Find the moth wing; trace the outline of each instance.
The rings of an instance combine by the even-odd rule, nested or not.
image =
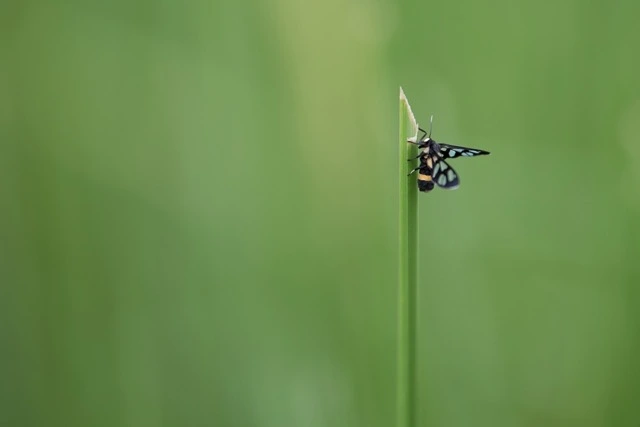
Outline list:
[[[487,151],[478,149],[452,145],[448,144],[439,144],[440,148],[440,153],[444,159],[462,157],[473,157],[481,155],[486,155],[491,154]]]
[[[441,158],[434,162],[432,173],[432,178],[435,184],[444,189],[456,189],[459,185],[459,177],[455,170],[442,158]]]

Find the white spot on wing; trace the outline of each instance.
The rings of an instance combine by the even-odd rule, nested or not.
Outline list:
[[[457,154],[455,150],[452,149],[448,151],[450,152],[448,153],[449,157],[455,157],[456,155]]]
[[[444,175],[440,175],[438,179],[438,183],[440,186],[444,186],[446,184],[447,180],[445,176]]]
[[[454,181],[456,177],[456,175],[453,169],[449,169],[447,176],[449,181]]]

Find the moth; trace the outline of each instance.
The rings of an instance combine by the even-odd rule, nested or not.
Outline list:
[[[459,177],[455,170],[445,160],[460,157],[472,157],[491,154],[488,151],[472,148],[440,143],[438,143],[431,138],[432,124],[433,116],[431,116],[430,128],[429,133],[420,128],[418,130],[424,134],[417,141],[409,140],[407,142],[417,145],[419,152],[418,156],[409,160],[419,159],[419,166],[412,170],[408,175],[418,172],[417,184],[420,192],[428,192],[434,189],[435,185],[449,190],[458,188],[460,181]]]

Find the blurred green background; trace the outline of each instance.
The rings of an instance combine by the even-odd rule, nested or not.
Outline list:
[[[461,177],[461,189],[420,195],[419,426],[639,426],[640,381],[640,110],[639,3],[632,0],[601,2],[355,0],[349,1],[56,1],[6,0],[0,3],[0,426],[392,426],[395,419],[395,329],[397,258],[397,154],[398,86],[402,85],[421,124],[433,113],[435,140],[486,149],[492,156],[453,162]]]

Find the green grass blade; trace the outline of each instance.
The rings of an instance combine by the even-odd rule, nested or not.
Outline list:
[[[415,176],[407,177],[408,172],[415,167],[416,160],[408,163],[407,159],[418,156],[416,145],[407,143],[407,138],[417,135],[417,126],[410,107],[401,87],[400,90],[399,141],[399,178],[400,186],[399,209],[399,264],[398,297],[397,386],[397,427],[416,427],[416,348],[417,280],[417,235],[418,231],[417,220],[417,188]],[[408,124],[413,126],[414,134],[408,135]]]

